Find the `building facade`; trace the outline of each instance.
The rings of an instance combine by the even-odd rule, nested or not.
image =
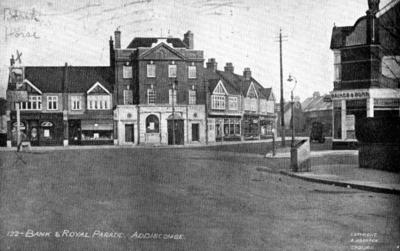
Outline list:
[[[333,148],[356,145],[357,141],[355,134],[355,125],[359,119],[367,117],[398,117],[400,112],[400,91],[399,86],[400,68],[398,63],[399,55],[399,31],[398,33],[400,6],[398,0],[393,1],[383,8],[379,10],[379,0],[368,0],[369,8],[366,15],[358,19],[353,26],[339,27],[334,27],[332,33],[331,48],[334,54],[334,88],[331,94],[333,105]]]
[[[23,91],[27,92],[29,98],[23,102],[11,102],[8,121],[8,127],[7,146],[13,146],[17,145],[17,105],[19,105],[20,115],[20,129],[27,137],[33,146],[60,146],[65,145],[113,144],[113,121],[111,83],[111,72],[109,67],[73,67],[66,65],[62,67],[33,67],[15,66],[12,60],[9,77],[8,92]]]
[[[304,115],[305,119],[305,123],[307,134],[308,135],[310,134],[313,123],[318,123],[323,124],[324,132],[325,136],[330,137],[332,136],[332,103],[329,94],[322,95],[318,92],[314,92],[313,96],[306,99],[301,103],[302,111]]]
[[[115,44],[110,40],[111,65],[115,70],[115,87],[114,98],[116,102],[116,107],[114,111],[114,119],[117,129],[115,144],[124,145],[150,144],[155,145],[181,145],[187,143],[205,143],[206,137],[205,102],[203,72],[203,51],[194,49],[194,35],[190,31],[184,35],[184,39],[174,38],[155,38],[137,37],[133,39],[126,49],[121,49],[121,31],[115,31]]]

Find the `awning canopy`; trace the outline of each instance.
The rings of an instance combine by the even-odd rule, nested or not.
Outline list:
[[[82,120],[81,123],[81,130],[113,130],[113,122],[112,120],[108,121],[104,121],[86,120]]]

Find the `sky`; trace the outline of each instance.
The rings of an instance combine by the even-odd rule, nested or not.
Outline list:
[[[249,67],[254,78],[265,87],[272,87],[276,97],[280,101],[280,81],[279,34],[281,29],[283,38],[283,56],[284,98],[289,101],[291,91],[294,87],[294,82],[287,82],[289,73],[297,79],[297,86],[293,91],[302,101],[317,91],[322,94],[329,93],[333,88],[333,53],[330,49],[331,32],[334,26],[353,26],[359,17],[364,16],[368,6],[368,0],[281,0],[101,0],[82,0],[76,1],[36,0],[1,0],[0,5],[0,97],[5,97],[11,54],[17,59],[17,50],[23,66],[62,66],[66,63],[75,66],[109,66],[109,40],[117,28],[121,31],[121,46],[125,49],[134,37],[177,37],[183,39],[183,35],[189,30],[194,34],[194,46],[196,50],[204,50],[205,61],[214,57],[218,63],[218,69],[222,70],[227,62],[232,62],[237,74],[243,74],[244,68]],[[381,0],[380,8],[384,7],[391,0]],[[15,12],[20,17],[15,19]]]

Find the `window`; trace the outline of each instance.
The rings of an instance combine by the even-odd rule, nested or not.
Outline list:
[[[238,101],[237,97],[229,97],[229,110],[238,110]]]
[[[341,57],[340,50],[339,52],[335,52],[334,57],[334,80],[337,81],[341,80]]]
[[[212,96],[212,104],[211,108],[217,110],[224,110],[225,108],[225,96],[213,95]]]
[[[123,101],[125,105],[129,104],[133,104],[133,94],[132,90],[124,90],[123,93]]]
[[[80,110],[83,108],[81,107],[82,97],[80,96],[72,96],[71,99],[71,109],[74,110]]]
[[[110,109],[110,97],[107,95],[92,95],[88,96],[88,109],[91,110],[105,110]]]
[[[189,105],[195,105],[196,103],[196,91],[192,90],[189,90]]]
[[[155,115],[149,115],[146,119],[146,133],[159,133],[159,120],[157,116]]]
[[[131,79],[132,77],[132,66],[126,65],[124,65],[123,68],[123,78],[126,79]]]
[[[56,96],[48,96],[47,99],[47,109],[50,110],[57,110],[58,108],[58,97]]]
[[[263,113],[267,113],[267,100],[265,99],[260,99],[260,112]]]
[[[21,107],[20,105],[21,110],[41,110],[42,108],[42,97],[40,96],[32,96],[30,95],[27,102],[21,102]]]
[[[192,79],[196,78],[196,66],[188,66],[188,78]]]
[[[169,77],[172,78],[176,78],[177,76],[177,65],[169,65],[169,72],[168,70],[169,74]]]
[[[252,98],[250,102],[251,102],[251,111],[257,111],[257,99],[253,98]]]
[[[155,78],[156,76],[156,65],[154,64],[148,64],[147,67],[147,77],[151,78]]]
[[[148,104],[155,104],[156,102],[156,93],[154,89],[148,89]]]
[[[177,104],[177,91],[172,89],[170,89],[169,92],[169,104],[172,104],[173,101],[173,104]]]
[[[240,119],[224,119],[224,135],[229,136],[229,135],[233,136],[236,135],[240,135]]]

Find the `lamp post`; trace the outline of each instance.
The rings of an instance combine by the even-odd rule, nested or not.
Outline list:
[[[294,101],[293,92],[296,87],[297,83],[297,79],[289,74],[289,77],[287,81],[291,82],[294,81],[295,81],[295,83],[294,87],[291,91],[291,108],[292,112],[291,116],[292,126],[292,137],[291,146],[293,149],[295,137],[294,132]]]
[[[172,145],[175,145],[175,115],[174,100],[175,88],[177,84],[178,86],[178,81],[179,80],[175,79],[172,84]]]

